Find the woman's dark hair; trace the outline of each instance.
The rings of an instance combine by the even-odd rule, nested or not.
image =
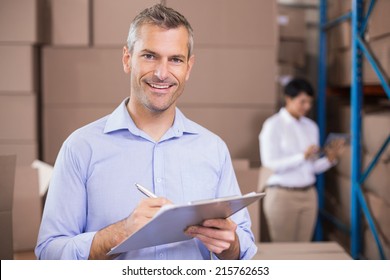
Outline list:
[[[303,92],[308,95],[312,97],[314,97],[314,91],[311,85],[307,80],[300,78],[296,78],[292,80],[285,86],[284,91],[285,96],[290,96],[288,97],[294,98]]]

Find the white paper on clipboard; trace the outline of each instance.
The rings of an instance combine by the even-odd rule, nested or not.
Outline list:
[[[112,249],[107,255],[116,254],[138,249],[165,244],[187,240],[192,238],[184,234],[184,231],[188,226],[201,224],[205,219],[223,218],[227,218],[242,209],[264,197],[266,193],[257,193],[253,192],[242,196],[238,196],[222,198],[218,198],[210,200],[195,201],[185,205],[167,205],[161,208],[159,212],[143,227]]]

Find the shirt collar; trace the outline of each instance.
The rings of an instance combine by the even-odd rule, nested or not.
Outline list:
[[[111,114],[108,118],[104,129],[104,133],[109,133],[114,131],[123,130],[129,130],[129,132],[137,136],[140,136],[142,132],[135,124],[133,120],[127,110],[127,104],[129,100],[129,97],[124,100],[121,103]],[[195,126],[193,122],[186,118],[182,112],[176,107],[175,115],[175,119],[172,126],[167,132],[165,138],[175,137],[179,137],[186,133],[191,134],[197,134],[200,132],[197,126]]]
[[[285,121],[290,122],[299,122],[303,119],[301,118],[297,119],[290,114],[284,106],[283,108],[281,108],[279,112],[280,112],[280,114]]]

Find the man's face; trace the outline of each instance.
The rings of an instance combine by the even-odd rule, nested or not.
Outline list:
[[[131,74],[131,98],[136,106],[142,106],[153,112],[158,113],[174,107],[178,98],[183,92],[185,84],[189,77],[192,66],[194,61],[194,57],[188,58],[188,33],[185,27],[181,27],[173,29],[166,29],[150,24],[145,24],[140,28],[137,41],[134,46],[132,54],[129,54],[127,48],[124,48],[123,61],[125,72]]]
[[[294,98],[288,97],[286,97],[286,107],[288,107],[289,111],[292,112],[295,117],[301,117],[306,115],[310,110],[312,106],[313,98],[305,93],[306,92],[302,92]]]

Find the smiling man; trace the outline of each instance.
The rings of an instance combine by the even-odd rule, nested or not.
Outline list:
[[[183,92],[194,63],[193,46],[193,31],[187,20],[174,10],[158,4],[143,11],[134,19],[130,27],[127,45],[123,49],[123,71],[130,75],[130,97],[124,100],[113,113],[73,132],[64,143],[57,158],[50,186],[35,253],[39,259],[106,259],[110,249],[118,244],[147,223],[164,204],[183,204],[194,200],[215,198],[240,194],[227,146],[220,138],[206,129],[186,118],[176,106],[177,100]],[[207,259],[211,257],[222,259],[250,259],[256,252],[248,211],[242,210],[228,219],[217,219],[207,220],[201,225],[192,226],[186,230],[186,234],[194,238],[190,240],[130,251],[113,257],[117,259]],[[137,183],[148,187],[158,198],[147,198],[133,186]]]

